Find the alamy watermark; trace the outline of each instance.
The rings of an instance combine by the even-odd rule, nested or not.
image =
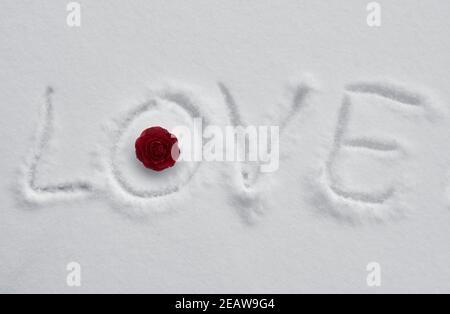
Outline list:
[[[372,287],[380,287],[381,285],[381,266],[379,263],[375,262],[370,262],[366,267],[366,271],[369,272],[366,279],[367,286]]]
[[[210,125],[204,126],[202,118],[195,118],[193,121],[193,127],[181,126],[174,127],[171,131],[178,138],[181,152],[179,161],[191,161],[198,162],[202,161],[211,162],[252,162],[260,164],[260,172],[268,173],[276,171],[279,167],[279,158],[280,154],[279,147],[279,126],[273,126],[224,126]],[[173,152],[174,155],[178,152]]]
[[[81,7],[80,3],[76,2],[71,2],[67,4],[66,9],[69,12],[66,19],[66,22],[69,27],[80,27],[81,25]]]
[[[371,2],[367,4],[366,9],[369,13],[366,20],[368,26],[373,27],[380,27],[381,25],[381,5],[377,2]]]
[[[67,264],[66,269],[68,272],[66,279],[66,283],[68,287],[81,287],[81,266],[79,263],[75,262],[71,262]]]

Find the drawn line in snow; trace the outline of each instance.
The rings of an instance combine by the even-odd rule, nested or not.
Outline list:
[[[367,94],[371,94],[383,97],[405,105],[416,106],[421,106],[427,103],[427,99],[423,95],[409,91],[404,88],[394,84],[377,82],[356,82],[358,83],[353,83],[346,86],[346,90],[350,92],[360,93]]]
[[[37,182],[37,169],[43,155],[45,149],[48,145],[52,137],[54,125],[54,108],[52,98],[53,93],[54,95],[54,89],[50,86],[46,88],[45,101],[43,108],[43,115],[42,122],[39,127],[37,133],[36,143],[28,163],[28,167],[25,173],[25,189],[32,192],[34,197],[45,196],[61,196],[79,194],[86,194],[92,192],[94,188],[91,182],[85,181],[62,182],[57,184],[40,186]]]
[[[304,106],[307,98],[310,94],[315,88],[316,83],[309,82],[310,79],[303,82],[303,81],[296,84],[296,85],[293,89],[292,94],[293,94],[289,109],[285,117],[279,122],[280,131],[281,133],[285,129],[290,122],[296,115]],[[224,97],[226,106],[227,106],[229,112],[231,123],[232,121],[233,126],[240,126],[244,127],[248,125],[244,121],[241,116],[240,112],[239,107],[236,102],[229,89],[224,83],[218,82],[219,89],[220,89]],[[243,174],[244,179],[249,176],[247,172]],[[247,149],[248,147],[248,141],[245,142]],[[270,150],[270,143],[269,144],[269,152]]]
[[[362,149],[366,149],[370,151],[388,152],[392,152],[399,151],[400,147],[396,141],[383,140],[379,140],[371,138],[354,138],[350,139],[347,139],[342,142],[342,146],[348,148]]]
[[[382,192],[374,193],[367,193],[352,191],[346,191],[337,184],[338,181],[333,172],[333,164],[336,159],[341,147],[342,140],[349,120],[351,103],[347,94],[343,100],[338,120],[332,151],[326,163],[326,176],[329,187],[334,193],[344,199],[359,202],[377,204],[381,204],[388,200],[394,193],[394,188],[391,187]],[[366,149],[371,149],[376,146],[376,150],[383,150],[387,148],[391,148],[391,143],[373,142],[365,140],[354,143],[362,146]],[[396,145],[394,149],[398,149]]]
[[[220,89],[224,97],[225,101],[226,104],[229,111],[230,120],[231,120],[233,126],[243,126],[243,121],[240,114],[240,111],[236,102],[230,91],[223,82],[218,82],[219,89]]]
[[[261,215],[263,211],[260,196],[260,191],[258,184],[260,181],[260,171],[261,163],[241,162],[236,167],[238,173],[236,185],[237,195],[237,199],[245,210],[240,213],[250,224],[253,220],[253,214]],[[292,91],[292,98],[289,109],[285,117],[279,122],[280,134],[285,128],[304,106],[307,97],[312,91],[316,89],[315,84],[309,80],[302,79],[299,84],[297,81]],[[239,107],[229,89],[224,83],[218,81],[218,86],[224,98],[228,111],[231,123],[235,126],[240,126],[244,128],[248,126],[242,118],[240,112]],[[245,141],[246,156],[248,155],[249,145],[248,137]],[[271,150],[271,142],[268,142],[268,148],[269,154]]]
[[[352,97],[359,94],[364,96],[364,100],[368,96],[374,96],[373,100],[388,104],[397,108],[392,114],[399,114],[403,122],[405,117],[414,125],[419,121],[434,123],[438,118],[447,117],[448,112],[446,108],[441,105],[440,99],[433,95],[432,90],[425,90],[420,86],[413,88],[387,80],[385,81],[360,81],[347,85],[338,116],[332,147],[321,174],[317,180],[316,191],[313,195],[316,206],[341,219],[352,222],[361,221],[383,221],[387,218],[397,219],[404,216],[405,203],[402,195],[411,187],[409,182],[398,181],[409,176],[407,173],[401,172],[394,177],[384,179],[380,176],[381,182],[376,178],[370,177],[367,181],[377,184],[376,188],[371,189],[370,185],[360,182],[361,188],[352,188],[344,182],[354,182],[353,179],[361,180],[364,176],[365,170],[371,171],[371,169],[342,169],[338,163],[340,158],[345,158],[351,154],[362,154],[356,158],[364,162],[371,162],[367,158],[373,158],[379,162],[384,162],[388,168],[392,160],[392,153],[400,161],[405,157],[407,149],[405,149],[406,141],[412,139],[405,139],[405,143],[399,142],[394,134],[392,139],[377,135],[363,136],[353,136],[356,134],[349,134],[349,120],[358,118],[351,116],[353,106],[358,105],[351,103]],[[348,160],[340,165],[348,168]],[[351,177],[354,170],[357,177]],[[342,150],[346,150],[345,154],[341,155]],[[372,157],[367,154],[377,154]],[[390,102],[384,102],[384,98]],[[395,124],[396,129],[400,126]],[[408,115],[414,113],[413,117]]]
[[[306,104],[307,97],[316,89],[316,83],[307,81],[303,82],[300,82],[295,85],[293,92],[293,96],[291,102],[290,109],[284,119],[280,123],[280,131],[283,132],[285,128],[289,125],[290,122]]]
[[[255,188],[259,177],[260,163],[241,162],[234,165],[237,176],[234,178],[235,200],[239,205],[239,210],[238,212],[245,221],[250,224],[254,222],[254,214],[261,215],[262,213],[259,190]],[[225,103],[228,109],[228,114],[232,125],[236,127],[247,127],[246,123],[242,119],[239,108],[228,87],[223,82],[217,82],[218,86],[225,100]],[[249,141],[247,137],[245,137],[245,156],[248,156],[249,150]]]
[[[182,181],[175,185],[163,188],[165,189],[151,191],[137,188],[127,181],[120,168],[117,163],[119,144],[128,129],[133,123],[137,119],[143,114],[156,108],[158,100],[166,100],[178,105],[194,118],[201,118],[201,112],[192,97],[183,91],[166,88],[158,93],[153,99],[129,111],[121,122],[119,122],[113,140],[113,144],[109,154],[110,169],[113,178],[118,184],[120,188],[133,197],[144,199],[151,199],[166,196],[177,192],[190,181],[199,168],[200,163],[197,163],[188,175],[184,177]],[[204,122],[208,124],[209,120],[202,116]]]

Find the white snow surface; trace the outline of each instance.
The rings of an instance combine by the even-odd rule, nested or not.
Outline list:
[[[382,26],[372,28],[366,24],[368,1],[260,0],[151,0],[111,0],[81,1],[82,27],[66,26],[66,1],[0,0],[0,116],[2,120],[0,131],[0,293],[348,293],[440,293],[450,293],[450,88],[450,2],[443,0],[413,0],[379,1],[382,9]],[[168,128],[191,123],[193,117],[201,117],[207,125],[280,125],[280,168],[276,172],[259,174],[252,164],[217,162],[180,163],[164,173],[152,173],[144,169],[134,157],[134,141],[144,128],[159,124]],[[82,287],[69,287],[66,282],[68,263],[80,263],[82,271]],[[381,287],[368,287],[366,266],[374,261],[381,266]]]

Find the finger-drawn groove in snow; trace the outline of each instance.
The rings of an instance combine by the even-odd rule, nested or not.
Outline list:
[[[426,97],[418,93],[410,91],[405,88],[400,86],[387,83],[379,82],[356,82],[358,83],[353,83],[346,86],[346,90],[350,92],[371,94],[387,98],[402,104],[414,106],[420,106],[424,105],[427,101]]]
[[[347,148],[364,149],[373,151],[388,152],[394,152],[399,150],[400,148],[396,141],[385,140],[381,140],[370,138],[366,138],[362,137],[360,138],[356,138],[347,140],[343,140],[342,145]]]
[[[25,192],[28,196],[28,198],[37,200],[41,197],[49,198],[70,196],[77,195],[83,195],[92,192],[93,188],[93,184],[87,181],[81,181],[63,182],[55,184],[41,185],[37,184],[37,169],[46,148],[52,138],[54,126],[54,108],[52,98],[54,91],[52,87],[48,87],[45,94],[45,102],[43,108],[41,123],[37,132],[36,144],[33,151],[30,156],[28,163],[28,167],[25,173]]]
[[[246,221],[253,222],[255,215],[262,215],[263,211],[260,197],[261,197],[260,181],[261,173],[261,162],[242,162],[236,165],[236,170],[237,174],[234,184],[236,191],[236,198],[244,208],[240,213]],[[315,88],[316,83],[305,77],[300,80],[300,82],[296,81],[293,87],[290,91],[292,96],[289,108],[285,116],[277,124],[281,133],[288,126],[291,121],[305,105],[307,98]],[[249,125],[245,122],[240,113],[239,107],[228,87],[223,82],[218,82],[218,86],[224,98],[232,125],[236,127],[240,126],[244,128]],[[246,155],[248,154],[249,144],[247,137],[245,143]],[[270,154],[272,148],[272,144],[270,141],[267,148]]]
[[[225,104],[227,105],[231,122],[233,126],[243,126],[243,121],[240,114],[240,111],[236,102],[229,89],[224,83],[218,81],[218,85],[223,95],[225,100]]]
[[[407,141],[415,141],[414,137],[408,135],[411,129],[416,127],[416,119],[425,117],[430,113],[434,114],[430,101],[427,95],[412,91],[403,86],[395,84],[382,82],[356,82],[347,86],[344,95],[338,117],[332,148],[324,168],[324,176],[319,180],[322,182],[326,199],[335,215],[347,217],[367,217],[381,219],[391,215],[390,211],[398,211],[396,203],[398,189],[404,186],[400,180],[403,174],[401,165],[405,156],[409,154]]]
[[[278,123],[281,132],[285,129],[290,122],[303,107],[305,105],[307,96],[314,90],[314,83],[307,81],[305,82],[301,81],[292,89],[292,99],[287,113],[283,119]],[[218,85],[224,97],[226,105],[228,109],[231,122],[232,122],[233,126],[247,126],[240,113],[239,107],[236,102],[229,89],[224,83],[218,81]],[[243,163],[242,165],[241,177],[242,177],[244,186],[248,188],[255,183],[259,176],[259,171],[255,171],[259,166],[255,167],[255,165],[249,165],[249,163]],[[248,151],[248,140],[245,144]],[[269,151],[271,148],[271,143],[269,142]]]
[[[237,174],[234,178],[233,185],[235,192],[235,198],[238,203],[239,201],[239,213],[246,222],[252,223],[255,215],[261,215],[262,211],[259,196],[259,191],[255,187],[258,180],[260,165],[257,163],[242,162],[234,165],[234,168]],[[240,126],[244,127],[245,124],[241,116],[239,108],[230,91],[224,83],[218,81],[218,86],[224,98],[231,124],[236,127]],[[245,138],[245,154],[248,155],[248,138]]]
[[[290,108],[284,118],[280,123],[280,131],[283,132],[285,128],[289,125],[291,121],[300,111],[306,105],[308,96],[316,89],[317,89],[316,85],[317,83],[313,81],[309,81],[314,79],[308,78],[303,81],[297,82],[292,91],[292,98],[290,104]]]
[[[386,201],[394,192],[394,187],[387,187],[385,191],[374,193],[367,193],[352,191],[348,191],[341,187],[336,183],[338,181],[333,171],[333,163],[340,151],[347,146],[356,147],[357,145],[359,149],[378,150],[383,150],[387,147],[392,147],[391,143],[386,143],[364,139],[364,141],[356,140],[345,142],[343,139],[345,135],[345,130],[350,118],[350,111],[351,105],[349,97],[345,96],[342,105],[339,116],[335,135],[333,148],[329,158],[326,164],[326,172],[330,189],[337,195],[345,199],[360,202],[380,204]],[[394,146],[394,150],[396,150],[398,146]]]
[[[115,183],[115,187],[120,189],[128,197],[133,197],[141,199],[151,199],[166,196],[177,192],[190,181],[199,168],[200,163],[189,162],[179,162],[174,167],[156,175],[150,171],[137,165],[134,154],[134,150],[130,149],[134,144],[131,140],[124,145],[127,156],[121,149],[126,136],[133,136],[137,137],[142,129],[148,127],[152,126],[156,123],[150,119],[139,129],[133,130],[133,134],[126,134],[136,121],[142,116],[148,113],[157,113],[169,108],[171,111],[168,115],[174,115],[181,114],[187,116],[186,120],[192,120],[196,118],[202,118],[204,123],[208,123],[207,119],[201,115],[197,100],[193,99],[192,95],[186,91],[172,88],[165,88],[152,95],[151,99],[127,112],[121,120],[117,124],[112,140],[112,144],[107,165],[111,177]],[[133,184],[127,168],[119,162],[120,157],[128,160],[126,164],[131,163],[136,166],[134,175],[144,174],[142,184]],[[158,181],[157,188],[147,188],[153,181]]]

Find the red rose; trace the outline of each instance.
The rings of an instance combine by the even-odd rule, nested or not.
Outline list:
[[[145,167],[157,171],[161,171],[174,166],[180,154],[177,138],[165,129],[160,127],[152,127],[145,130],[136,141],[135,146],[137,159],[143,163]]]

